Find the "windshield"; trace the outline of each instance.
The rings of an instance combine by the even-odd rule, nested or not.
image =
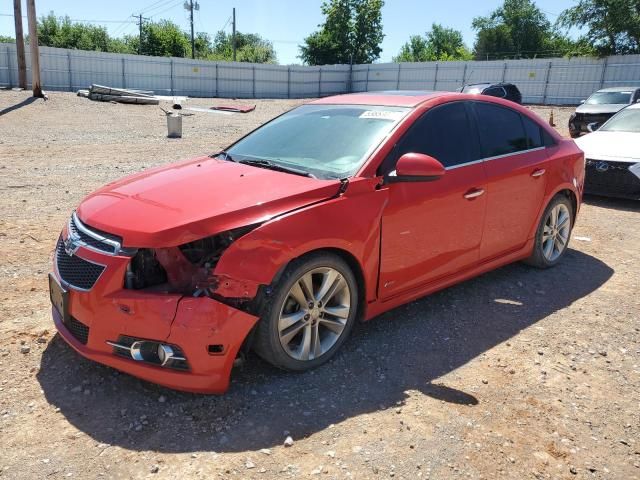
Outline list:
[[[640,109],[636,108],[628,108],[623,110],[610,119],[606,124],[601,127],[599,131],[631,132],[640,133]]]
[[[346,105],[303,105],[279,117],[255,131],[229,148],[227,152],[233,160],[240,161],[250,159],[265,160],[273,164],[305,171],[319,178],[345,178],[354,174],[361,166],[372,151],[390,132],[393,128],[408,112],[409,108],[393,107]]]
[[[629,91],[619,92],[597,92],[592,95],[587,99],[585,103],[590,105],[607,104],[629,104],[631,100],[632,91]]]

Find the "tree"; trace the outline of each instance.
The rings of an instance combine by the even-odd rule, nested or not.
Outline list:
[[[182,31],[178,25],[168,20],[161,20],[157,22],[148,22],[143,24],[140,50],[143,55],[158,56],[162,56],[185,57],[190,55],[190,43],[189,38],[186,33]],[[136,48],[139,41],[136,37],[129,37],[129,43]]]
[[[640,53],[640,1],[636,0],[580,0],[577,5],[562,12],[558,20],[558,25],[565,28],[575,27],[587,29],[587,33],[581,37],[582,42],[592,44],[600,55],[608,55]]]
[[[272,43],[257,34],[244,34],[236,31],[236,41],[237,61],[241,62],[262,63],[277,63],[277,56]],[[216,35],[206,58],[213,60],[228,61],[232,61],[233,57],[233,50],[232,35],[220,30]],[[196,52],[198,52],[198,47],[196,44]]]
[[[473,57],[464,44],[461,32],[450,28],[446,28],[439,24],[434,23],[430,31],[423,37],[417,35],[411,36],[409,41],[403,45],[398,56],[393,58],[393,62],[418,62],[437,61],[460,60],[469,60]]]
[[[324,24],[318,25],[320,29],[305,38],[305,43],[299,47],[301,52],[300,58],[309,65],[316,65],[346,63],[370,63],[378,59],[381,52],[380,45],[383,39],[381,9],[384,4],[384,0],[327,0],[322,5],[322,12],[325,17]]]
[[[535,4],[532,0],[504,0],[503,5],[494,11],[488,16],[474,18],[472,25],[477,34],[474,50],[475,57],[479,59],[492,58],[530,58],[556,52],[549,51],[558,46],[567,46],[569,41],[553,28],[546,16]]]
[[[0,43],[15,43],[15,38],[8,36],[0,35]]]
[[[42,16],[38,21],[38,40],[40,45],[64,48],[101,51],[110,51],[110,38],[105,27],[88,24],[72,22],[68,16],[57,18],[52,11],[46,16]]]

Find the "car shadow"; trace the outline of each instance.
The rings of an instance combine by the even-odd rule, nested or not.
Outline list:
[[[181,393],[153,385],[81,358],[57,336],[45,349],[37,378],[47,399],[73,425],[99,442],[129,449],[168,452],[226,451],[231,452],[249,451],[281,445],[287,434],[299,440],[355,416],[402,406],[409,395],[426,395],[442,401],[472,408],[480,402],[471,391],[465,392],[447,385],[440,377],[464,365],[493,347],[508,340],[530,326],[596,290],[612,276],[613,270],[599,259],[570,249],[562,263],[550,270],[539,270],[520,264],[510,265],[393,310],[357,327],[336,358],[316,370],[299,374],[282,372],[251,356],[245,366],[234,371],[232,386],[224,396],[212,396]]]
[[[602,208],[609,209],[632,212],[640,212],[640,201],[636,200],[618,198],[593,195],[589,194],[590,195],[585,195],[583,199],[584,203]]]

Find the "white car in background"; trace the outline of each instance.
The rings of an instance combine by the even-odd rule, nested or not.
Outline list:
[[[597,130],[575,140],[579,148],[584,151],[586,163],[585,193],[598,195],[619,197],[640,200],[640,104],[633,104],[620,111]]]

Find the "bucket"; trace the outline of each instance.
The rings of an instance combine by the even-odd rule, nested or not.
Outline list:
[[[182,138],[182,116],[178,114],[171,113],[166,116],[167,120],[167,124],[168,132],[167,136],[170,138]]]

